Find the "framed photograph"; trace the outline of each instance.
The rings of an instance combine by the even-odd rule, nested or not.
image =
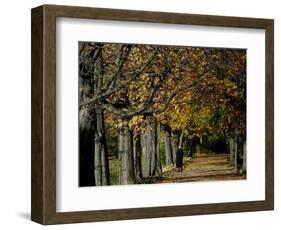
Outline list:
[[[266,210],[274,210],[274,21],[270,19],[247,18],[140,11],[49,5],[44,5],[32,9],[32,190],[31,220],[43,224],[54,224],[195,215]]]

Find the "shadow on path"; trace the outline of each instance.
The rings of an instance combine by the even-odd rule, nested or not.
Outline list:
[[[189,161],[185,162],[183,171],[178,173],[176,169],[174,169],[165,173],[159,183],[183,182],[198,181],[205,181],[226,180],[236,180],[245,179],[245,176],[240,175],[229,163],[228,158],[227,160],[228,154],[214,154],[210,155],[204,154],[202,155],[196,156]]]

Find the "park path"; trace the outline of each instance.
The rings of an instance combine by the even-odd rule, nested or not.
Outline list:
[[[235,170],[229,163],[227,159],[227,154],[215,154],[211,155],[203,154],[194,157],[188,161],[184,162],[184,167],[182,172],[178,172],[175,168],[167,172],[165,172],[160,182],[160,183],[179,182],[202,181],[227,180],[233,180],[244,179],[244,177],[239,175]]]

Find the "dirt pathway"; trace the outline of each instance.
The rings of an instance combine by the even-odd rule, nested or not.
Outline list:
[[[185,162],[183,172],[178,172],[175,168],[168,172],[164,173],[163,177],[159,183],[178,182],[201,181],[227,180],[233,180],[244,179],[244,177],[239,175],[234,169],[233,167],[229,165],[226,154],[206,155],[202,155],[196,156],[189,161]]]

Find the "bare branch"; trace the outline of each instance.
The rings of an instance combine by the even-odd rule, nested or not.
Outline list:
[[[136,71],[131,72],[132,75],[131,75],[130,79],[121,84],[121,82],[117,87],[113,88],[109,87],[107,91],[103,92],[98,95],[96,95],[92,98],[84,102],[80,103],[80,107],[93,103],[98,102],[96,101],[104,99],[106,98],[112,94],[123,88],[127,85],[134,81],[150,64],[153,60],[156,55],[158,49],[155,49],[152,54],[151,56],[145,64],[138,69],[134,70]]]
[[[119,76],[124,64],[129,56],[130,48],[129,46],[125,45],[121,45],[119,50],[118,55],[116,59],[115,64],[117,67],[116,72],[112,74],[108,80],[108,81],[103,87],[101,91],[103,92],[107,90],[110,86],[110,85],[115,83],[118,76]],[[128,50],[125,55],[125,53],[124,49],[128,47]]]

